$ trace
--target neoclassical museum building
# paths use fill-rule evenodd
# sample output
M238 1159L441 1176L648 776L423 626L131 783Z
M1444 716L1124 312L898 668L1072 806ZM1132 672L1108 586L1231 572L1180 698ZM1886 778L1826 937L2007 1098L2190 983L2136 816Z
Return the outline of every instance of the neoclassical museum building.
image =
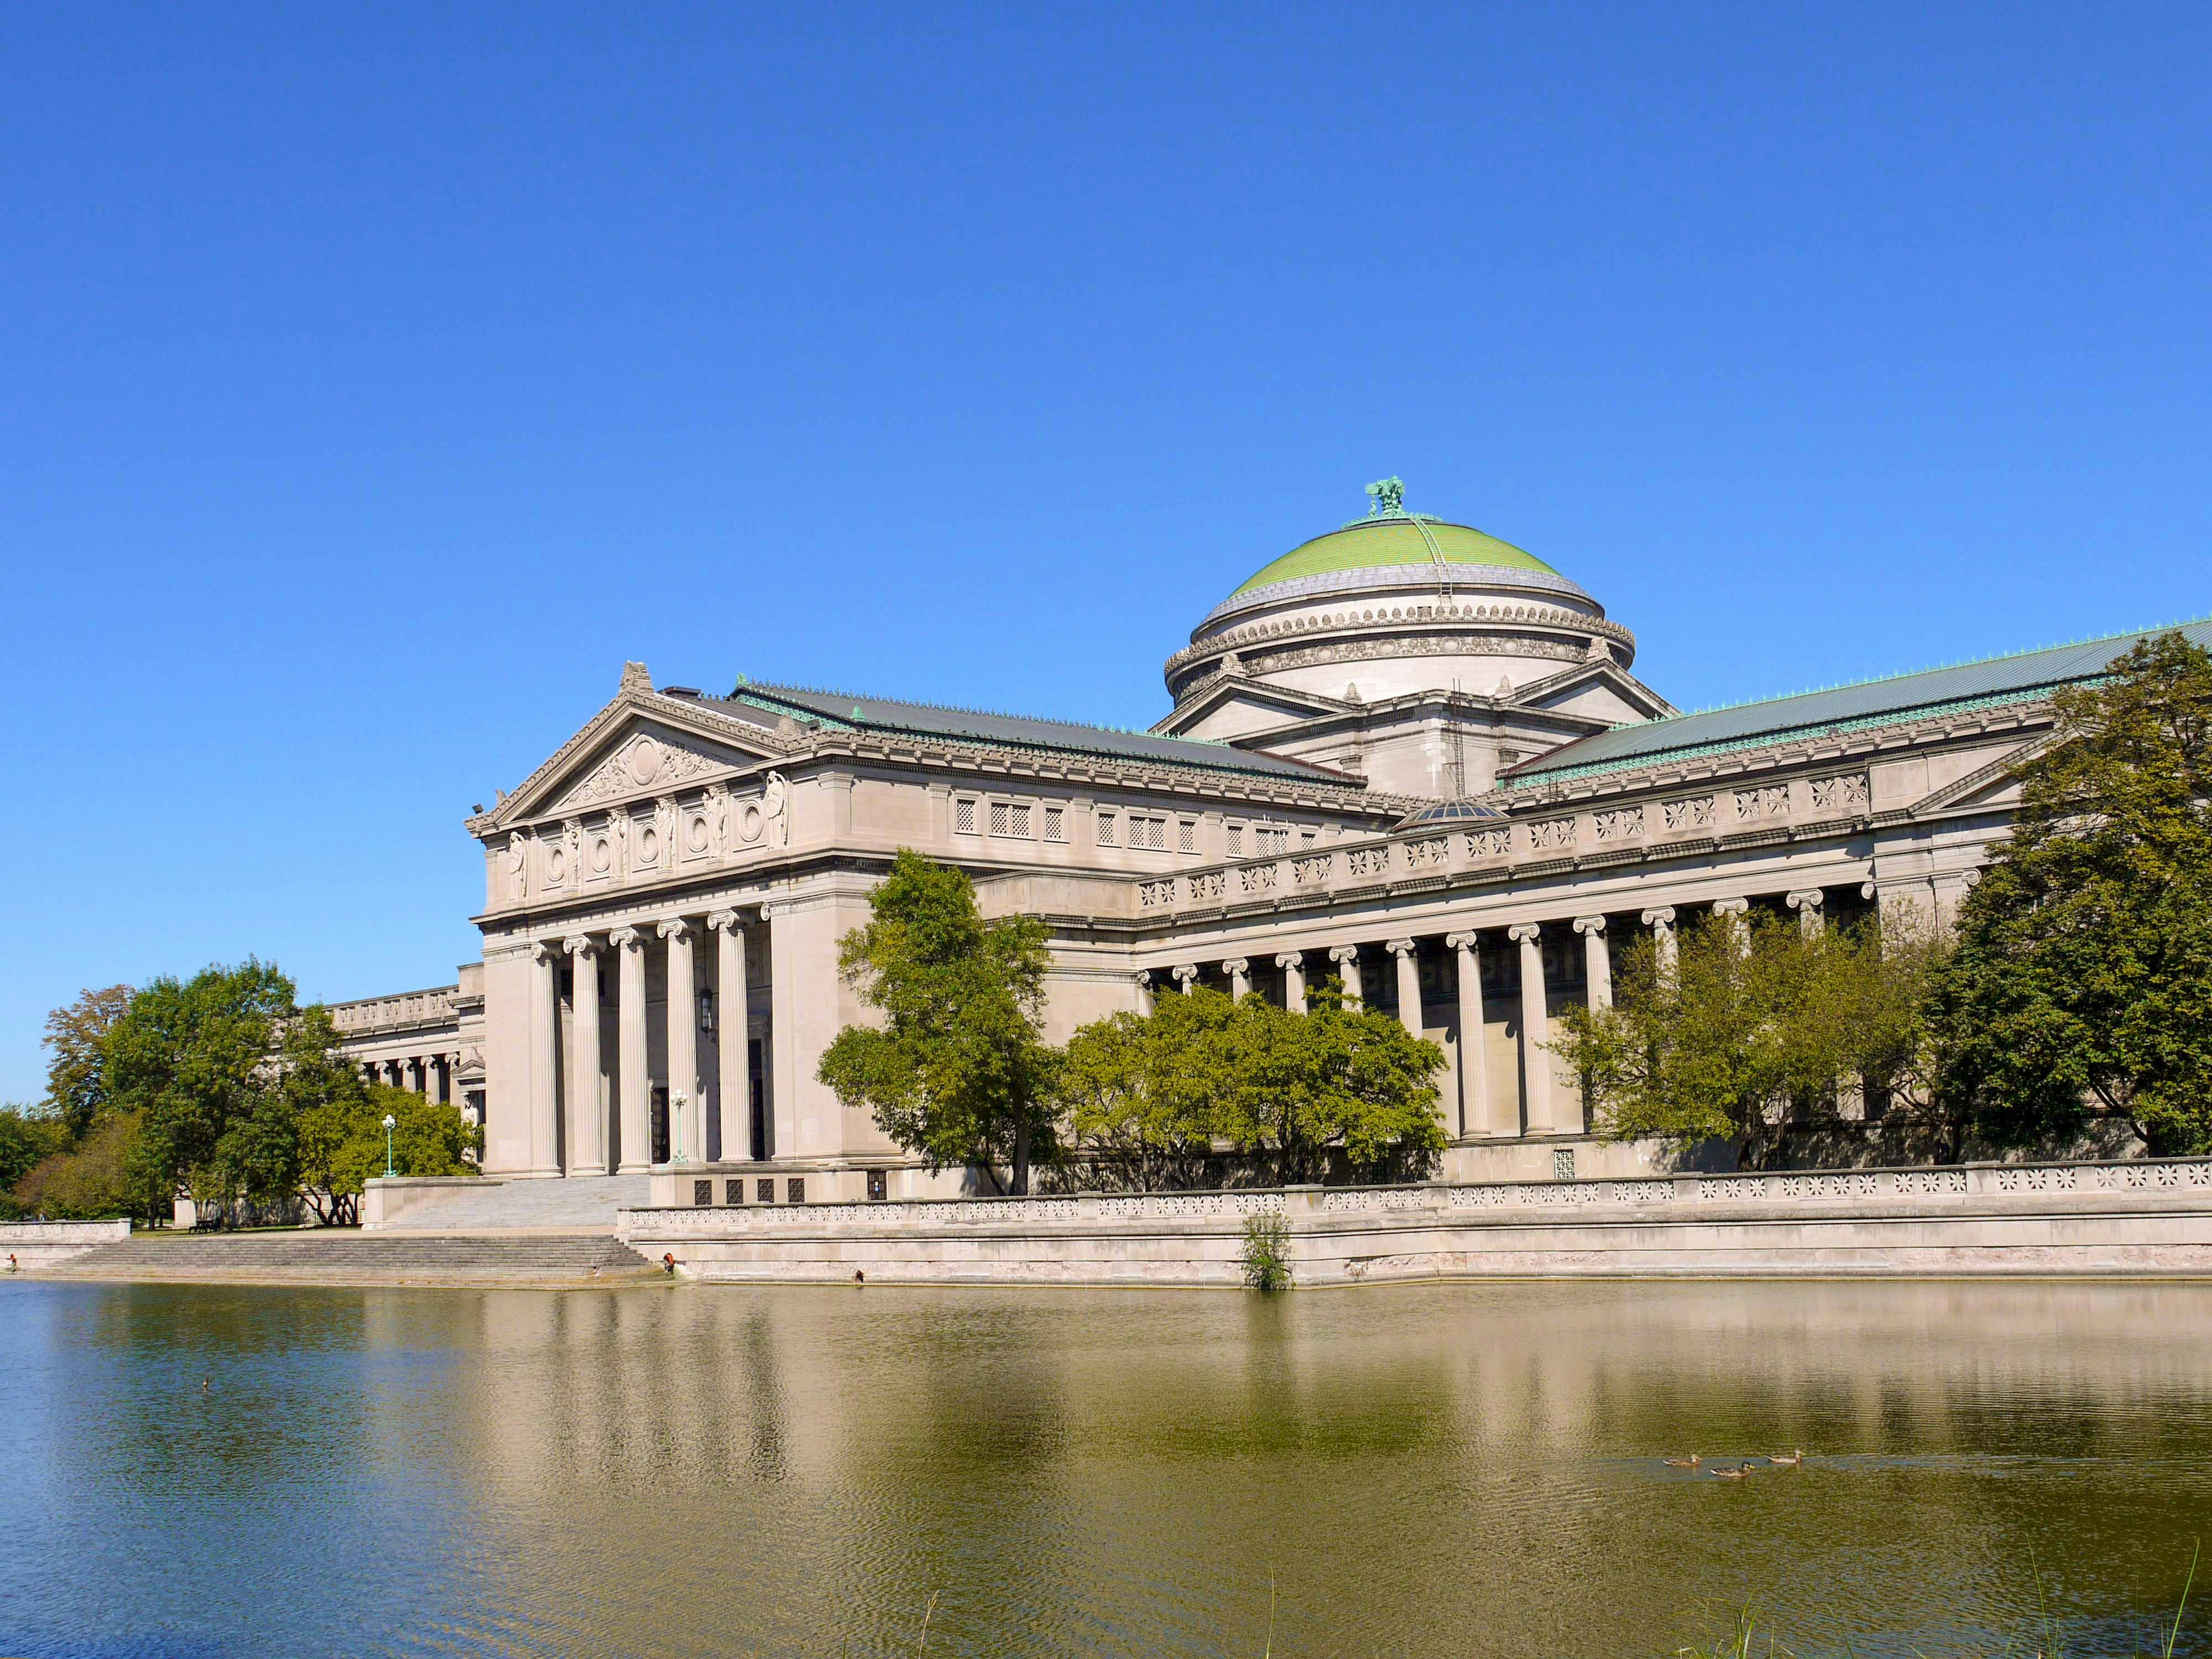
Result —
M349 1051L374 1073L482 1115L487 1172L552 1177L692 1165L720 1202L919 1196L959 1192L973 1176L930 1174L816 1079L820 1051L864 1011L836 972L837 947L896 850L912 847L969 872L987 913L1039 915L1053 931L1048 1035L1202 984L1300 1006L1307 985L1332 975L1443 1048L1449 1176L1614 1173L1650 1152L1590 1139L1577 1087L1546 1047L1561 1007L1609 996L1613 956L1642 932L1665 936L1698 912L1771 908L1812 928L1878 908L1946 921L2012 815L2014 769L2048 739L2051 690L2097 674L2137 637L2129 635L1685 715L1635 676L1635 637L1578 584L1520 548L1468 526L1406 510L1395 480L1371 488L1370 514L1286 551L1229 592L1164 664L1172 709L1144 733L744 680L720 693L654 684L643 664L623 665L613 697L514 790L466 821L484 856L483 956L450 986L340 1005L332 1011Z

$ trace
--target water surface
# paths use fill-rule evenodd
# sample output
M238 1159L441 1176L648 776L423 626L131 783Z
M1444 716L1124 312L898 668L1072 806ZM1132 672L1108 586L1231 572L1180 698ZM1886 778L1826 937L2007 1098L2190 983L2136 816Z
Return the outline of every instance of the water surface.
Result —
M2033 1633L2039 1596L2079 1654L2156 1650L2197 1534L2212 1523L2212 1285L1850 1284L1403 1286L1264 1299L1218 1293L665 1288L571 1293L21 1284L0 1286L0 1653L44 1656L914 1654L975 1655L1661 1655L1697 1638L1750 1597L1799 1654L1974 1652ZM1692 1450L1729 1461L1802 1445L1815 1461L1731 1484L1662 1463ZM2178 1652L2212 1654L2212 1622L2190 1616Z

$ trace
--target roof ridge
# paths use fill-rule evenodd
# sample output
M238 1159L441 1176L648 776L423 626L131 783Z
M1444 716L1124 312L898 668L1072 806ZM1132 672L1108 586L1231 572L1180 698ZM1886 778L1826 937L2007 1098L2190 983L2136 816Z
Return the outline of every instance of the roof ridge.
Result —
M1235 746L1217 739L1192 738L1097 722L942 703L909 697L890 697L836 689L784 684L742 678L732 691L792 692L807 696L860 703L873 702L927 709L940 713L973 715L1001 720L1030 721L1126 736L1140 736L1176 743L1230 750Z
M1771 693L1694 708L1655 720L1639 723L1643 726L1662 726L1700 716L1887 683L1961 668L2016 660L2045 653L2126 639L2141 637L2212 623L2212 614L2141 628L2121 629L2106 635L2091 635L1980 657L1966 658L1784 693Z

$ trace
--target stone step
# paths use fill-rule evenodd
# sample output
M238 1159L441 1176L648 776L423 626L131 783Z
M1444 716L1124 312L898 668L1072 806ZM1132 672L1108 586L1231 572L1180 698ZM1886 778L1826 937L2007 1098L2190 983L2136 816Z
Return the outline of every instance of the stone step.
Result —
M279 1278L333 1283L433 1280L449 1283L574 1282L648 1276L656 1271L647 1258L605 1235L500 1237L368 1235L334 1230L232 1234L144 1234L85 1253L47 1270L52 1276L105 1279Z

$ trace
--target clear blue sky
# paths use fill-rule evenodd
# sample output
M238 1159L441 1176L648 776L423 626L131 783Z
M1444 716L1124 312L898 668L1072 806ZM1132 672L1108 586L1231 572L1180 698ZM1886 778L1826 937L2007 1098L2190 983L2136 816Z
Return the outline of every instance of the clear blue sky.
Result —
M1362 510L1366 480L1401 473L1412 503L1516 541L1583 582L1640 636L1639 674L1690 708L2212 611L2210 9L2191 6L1595 8L665 8L9 7L0 22L0 541L6 563L8 953L0 989L0 1099L38 1092L43 1012L83 988L260 953L331 1000L447 981L473 944L483 869L460 819L528 771L611 694L624 659L711 690L751 675L1141 726L1165 710L1158 665L1210 605L1266 559Z

